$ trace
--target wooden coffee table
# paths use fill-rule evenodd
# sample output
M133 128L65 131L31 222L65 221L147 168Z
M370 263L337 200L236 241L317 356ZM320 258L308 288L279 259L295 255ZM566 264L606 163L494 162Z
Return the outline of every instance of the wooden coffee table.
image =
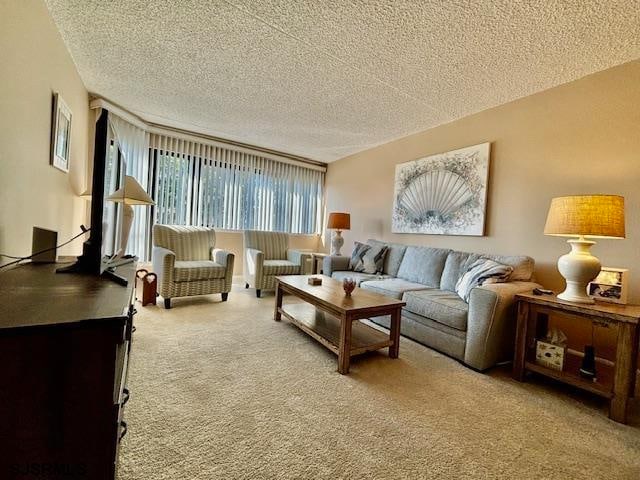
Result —
M334 353L338 355L338 373L345 374L349 373L350 358L356 355L388 347L390 358L397 358L399 353L401 310L406 302L358 288L355 289L350 297L346 296L341 282L322 275L322 285L314 286L308 284L309 275L276 276L276 297L274 320L279 322L283 316ZM357 320L384 315L391 315L390 334L386 334ZM286 292L307 302L283 305L283 297Z

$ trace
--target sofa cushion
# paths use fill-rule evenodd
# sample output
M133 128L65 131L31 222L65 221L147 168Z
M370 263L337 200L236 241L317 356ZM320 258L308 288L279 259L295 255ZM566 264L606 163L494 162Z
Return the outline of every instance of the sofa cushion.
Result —
M396 298L401 299L403 294L408 291L421 290L426 289L425 285L418 283L410 282L406 280L398 278L388 278L390 279L378 280L368 280L361 283L360 287L380 294Z
M263 275L289 275L300 274L300 264L296 263L286 260L264 260L263 267Z
M439 288L442 274L447 257L450 250L444 249L425 247L409 246L406 250L398 272L398 277L412 282L420 283L428 287Z
M225 278L226 267L213 261L201 260L196 260L194 261L176 261L174 267L174 279L176 282L205 280L221 278Z
M440 289L455 292L457 282L464 274L468 269L469 265L481 257L479 254L456 251L450 251L446 260L441 279Z
M430 319L447 326L462 331L466 331L467 327L468 304L454 293L438 289L427 289L429 290L413 291L406 292L403 296L403 300L407 303L404 309L410 312Z
M382 273L396 277L407 247L406 245L394 243L387 243L372 239L368 239L367 242L370 245L386 245L388 249L385 259Z
M360 286L361 282L369 280L378 280L387 278L391 278L387 275L380 275L349 271L336 271L332 273L331 277L341 282L346 278L352 278L356 281L356 285Z

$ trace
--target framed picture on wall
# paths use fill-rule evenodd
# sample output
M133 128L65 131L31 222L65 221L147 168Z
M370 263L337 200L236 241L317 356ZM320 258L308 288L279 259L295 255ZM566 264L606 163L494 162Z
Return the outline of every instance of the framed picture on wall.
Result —
M628 269L624 269L607 267L602 267L601 271L597 278L588 285L588 294L597 301L626 304L628 295Z
M69 171L70 153L70 142L72 115L71 110L58 93L53 93L52 123L51 146L51 155L50 162L52 166L65 172Z
M392 220L392 233L406 233L481 236L485 234L485 221L490 150L490 142L425 157L397 165L395 173L395 190Z

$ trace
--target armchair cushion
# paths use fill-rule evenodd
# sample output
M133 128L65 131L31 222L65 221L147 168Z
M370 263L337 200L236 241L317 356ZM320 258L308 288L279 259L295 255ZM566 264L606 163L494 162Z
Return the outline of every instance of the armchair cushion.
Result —
M209 228L177 225L164 225L156 224L153 229L153 236L154 246L164 248L174 252L177 260L185 260L183 261L208 259L211 246L215 245L215 231Z
M300 274L301 269L301 265L287 260L264 260L263 265L263 275L289 275Z
M310 257L310 253L303 252L298 250L288 249L287 252L287 257L286 259L290 262L294 263L302 267L301 273L303 273L306 262Z
M265 260L283 260L287 259L287 251L289 243L289 234L281 232L275 232L251 230L245 230L243 234L245 249L254 249L262 252Z
M193 261L176 261L174 269L174 280L178 282L204 280L224 278L226 273L226 267L213 261L205 260L195 260Z

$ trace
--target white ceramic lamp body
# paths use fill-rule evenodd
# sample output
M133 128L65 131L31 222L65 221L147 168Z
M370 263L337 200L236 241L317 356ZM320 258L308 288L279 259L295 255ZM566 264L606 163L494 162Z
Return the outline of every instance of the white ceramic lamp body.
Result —
M126 254L128 241L130 235L131 227L134 217L134 212L132 206L124 202L123 207L122 216L123 214L122 227L120 241L120 249L117 256L122 256Z
M596 242L581 239L575 240L568 240L572 251L560 257L558 261L558 269L560 273L566 281L566 287L564 291L558 295L559 299L576 303L591 304L595 303L593 299L588 296L587 291L588 283L597 277L601 269L601 264L598 258L591 254L590 249Z
M329 214L326 228L333 229L333 232L331 240L331 256L341 256L340 250L344 244L344 240L342 236L342 230L347 230L351 228L350 221L350 214L345 212L333 212Z
M116 256L121 257L125 255L129 238L134 215L132 205L153 205L154 201L146 192L140 184L132 176L126 175L124 181L124 185L105 199L107 200L123 204L122 217L123 215L120 242L120 249Z
M341 256L340 250L344 244L344 239L341 234L341 230L334 230L332 235L331 246L331 256Z

